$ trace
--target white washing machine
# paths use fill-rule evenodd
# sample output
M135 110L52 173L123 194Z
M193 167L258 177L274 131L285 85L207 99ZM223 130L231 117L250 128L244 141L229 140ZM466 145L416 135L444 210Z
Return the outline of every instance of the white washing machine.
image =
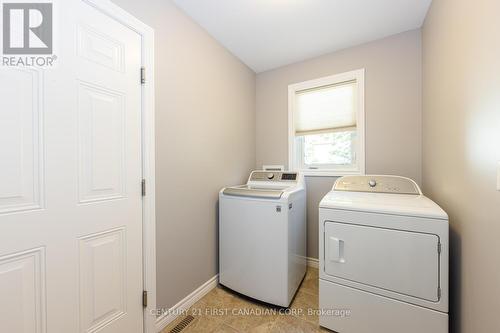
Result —
M292 172L253 171L246 185L224 188L219 193L219 282L230 289L258 300L279 306L288 307L306 271L306 196L304 178L298 173Z
M449 234L448 216L439 206L424 196L416 183L408 178L392 176L348 176L337 179L331 192L324 197L320 204L319 216L320 262L320 325L340 333L448 333L448 262Z

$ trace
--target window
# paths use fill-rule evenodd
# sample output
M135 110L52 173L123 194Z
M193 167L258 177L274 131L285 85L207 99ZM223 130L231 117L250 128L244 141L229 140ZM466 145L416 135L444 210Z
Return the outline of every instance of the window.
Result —
M337 176L348 174L363 174L365 170L364 159L364 69L344 73L291 85L289 87L289 163L291 169L302 171L307 175L314 175Z

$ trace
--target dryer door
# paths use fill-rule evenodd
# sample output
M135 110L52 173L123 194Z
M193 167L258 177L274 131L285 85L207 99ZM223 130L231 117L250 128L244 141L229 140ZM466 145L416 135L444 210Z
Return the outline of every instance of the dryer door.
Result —
M438 292L439 282L439 254L438 249L439 239L436 235L341 223L331 222L326 222L324 235L325 253L325 265L324 270L327 275L402 294L434 302L439 300Z

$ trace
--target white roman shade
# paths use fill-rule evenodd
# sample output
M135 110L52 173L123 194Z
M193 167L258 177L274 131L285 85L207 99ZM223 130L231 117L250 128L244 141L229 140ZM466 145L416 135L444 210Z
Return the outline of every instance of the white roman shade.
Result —
M356 80L352 80L346 82L298 91L296 93L295 110L294 114L295 136L299 136L331 132L345 130L355 130L357 125L356 114Z

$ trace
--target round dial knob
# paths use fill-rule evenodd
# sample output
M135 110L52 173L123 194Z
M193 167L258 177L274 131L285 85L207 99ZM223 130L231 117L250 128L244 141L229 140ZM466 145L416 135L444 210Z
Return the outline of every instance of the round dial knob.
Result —
M272 173L268 173L267 176L268 179L271 180L274 178L274 174Z
M368 184L369 184L369 186L373 188L374 187L378 184L377 183L375 180L370 180Z

